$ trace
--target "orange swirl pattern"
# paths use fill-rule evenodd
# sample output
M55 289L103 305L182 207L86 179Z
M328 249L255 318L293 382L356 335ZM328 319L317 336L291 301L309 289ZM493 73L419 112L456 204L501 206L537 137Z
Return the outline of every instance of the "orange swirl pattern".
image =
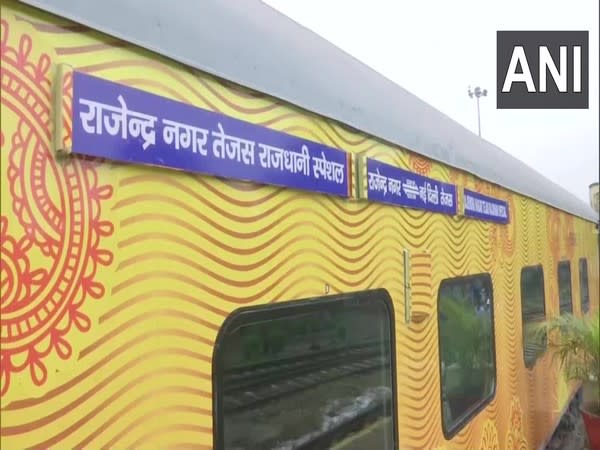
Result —
M34 307L35 293L46 288L60 254L73 243L66 240L67 230L76 229L76 213L85 215L85 241L76 254L81 283L70 286L74 295L57 298L73 308L72 321L60 320L55 330L72 330L42 359L48 373L42 383L32 383L29 371L11 371L11 384L2 383L0 438L1 448L212 448L212 356L216 336L226 317L239 306L265 304L324 294L326 285L331 293L386 288L394 301L396 326L399 440L401 449L457 448L472 449L537 448L556 421L561 398L556 371L546 354L529 373L523 366L519 278L522 265L543 262L547 275L547 311L552 310L557 290L554 265L567 241L560 224L571 222L576 240L570 251L573 258L588 257L592 309L598 309L598 267L592 225L479 180L474 176L420 157L256 92L183 67L167 59L9 0L2 4L3 34L17 50L20 36L29 36L22 61L33 63L33 73L49 73L58 62L92 74L369 157L509 200L512 221L506 226L359 201L350 201L274 187L110 162L94 163L75 158L57 159L49 149L50 77L40 77L35 99L40 108L22 107L23 126L15 115L2 114L1 182L2 186L2 327L5 323L4 304ZM497 369L497 386L495 398L450 441L443 439L441 420L437 314L437 289L444 278L489 271L493 278ZM402 249L412 252L413 322L404 323ZM4 87L5 61L3 52L2 107L11 107L16 101ZM35 175L31 184L23 184L16 167L29 167ZM72 200L87 202L81 209ZM75 209L66 221L66 208ZM510 431L520 425L518 436ZM43 121L34 119L41 110Z

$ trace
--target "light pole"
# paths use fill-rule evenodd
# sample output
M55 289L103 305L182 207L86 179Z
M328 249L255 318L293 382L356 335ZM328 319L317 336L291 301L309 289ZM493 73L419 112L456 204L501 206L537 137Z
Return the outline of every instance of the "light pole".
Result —
M472 91L471 86L469 86L468 90L468 94L470 98L476 97L477 107L478 129L479 136L481 137L480 112L479 101L480 97L484 97L487 96L487 89L483 89L478 86L473 90Z

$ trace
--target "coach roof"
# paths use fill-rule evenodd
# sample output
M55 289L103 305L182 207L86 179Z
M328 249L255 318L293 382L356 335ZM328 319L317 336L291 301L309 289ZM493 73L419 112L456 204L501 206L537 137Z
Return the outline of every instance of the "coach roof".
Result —
M597 215L590 206L498 147L482 139L434 108L317 35L258 0L234 1L212 0L179 0L173 3L162 0L117 0L87 1L59 0L22 0L27 3L145 48L200 70L278 98L435 160L472 173L483 179L589 220L598 221Z

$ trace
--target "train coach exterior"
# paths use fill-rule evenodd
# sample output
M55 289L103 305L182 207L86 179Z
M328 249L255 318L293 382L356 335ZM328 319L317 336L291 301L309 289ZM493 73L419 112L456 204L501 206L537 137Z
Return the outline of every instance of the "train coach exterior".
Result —
M275 329L274 345L288 334L306 337L321 356L320 344L351 338L358 344L340 357L337 372L351 371L348 361L360 353L359 365L372 360L382 368L380 379L388 388L386 446L404 449L535 449L545 443L577 387L563 381L547 352L524 345L524 286L534 286L541 303L531 317L562 313L599 314L598 241L593 215L575 201L562 200L554 206L359 131L275 98L205 73L85 26L14 1L2 2L1 46L2 80L1 151L1 235L2 257L0 447L5 448L213 448L227 442L227 401L219 390L228 388L220 373L242 350L252 353L256 348L231 339L256 320L285 320L288 306L307 318L316 313L323 328L295 330L293 320ZM60 124L64 141L56 143L55 118L72 115L73 72L67 73L58 92L56 82L63 63L85 77L112 82L331 148L396 168L499 200L509 208L506 223L386 204L362 198L357 187L340 196L79 155L57 153L56 148L72 139L70 123ZM454 334L445 326L454 295L475 290L482 296L479 312L488 319L489 367L484 394L465 409L443 389L443 379L455 370L440 361L451 354ZM373 340L383 343L374 354L368 351ZM364 182L358 172L350 183ZM276 432L265 427L260 435Z

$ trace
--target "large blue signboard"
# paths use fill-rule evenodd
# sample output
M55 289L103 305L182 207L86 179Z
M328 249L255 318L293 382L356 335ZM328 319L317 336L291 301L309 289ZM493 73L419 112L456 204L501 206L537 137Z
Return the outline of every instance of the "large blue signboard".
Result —
M452 215L456 214L457 208L456 186L426 177L371 159L367 158L367 195L369 200L425 210Z
M505 224L509 222L509 212L508 203L505 201L474 192L464 188L464 215L470 217L484 220L497 222Z
M72 152L121 161L154 165L207 174L342 196L349 196L349 160L346 152L317 143L149 93L78 72L73 73L73 119Z

